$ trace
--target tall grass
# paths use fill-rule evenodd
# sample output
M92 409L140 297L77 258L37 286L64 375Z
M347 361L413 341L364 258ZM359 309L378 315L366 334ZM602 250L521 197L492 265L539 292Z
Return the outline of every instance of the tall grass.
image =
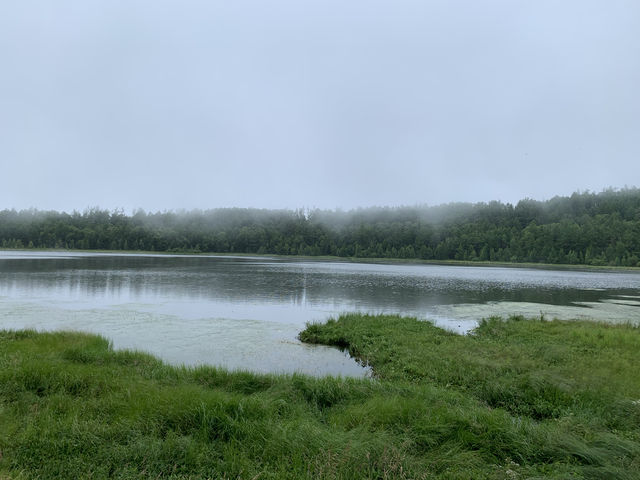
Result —
M515 478L640 478L640 331L630 326L611 326L581 322L548 322L515 318L486 320L472 336L457 336L416 319L354 314L305 328L300 337L307 342L338 345L373 367L375 379L315 378L302 375L279 376L227 371L212 367L176 368L140 352L114 351L102 337L76 333L0 332L0 478L261 478L355 478L496 479Z

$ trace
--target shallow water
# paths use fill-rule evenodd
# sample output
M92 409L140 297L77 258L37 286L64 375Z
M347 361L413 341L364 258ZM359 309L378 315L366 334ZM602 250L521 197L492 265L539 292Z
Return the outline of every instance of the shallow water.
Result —
M402 313L432 320L439 325L462 333L474 327L482 317L516 314L564 318L586 318L617 322L640 323L640 272L575 271L463 266L362 264L237 257L104 254L0 251L0 328L72 329L100 333L113 341L115 347L145 350L175 364L211 364L267 372L301 372L313 374L365 375L367 371L343 353L333 348L301 344L296 337L307 321L322 321L346 311Z

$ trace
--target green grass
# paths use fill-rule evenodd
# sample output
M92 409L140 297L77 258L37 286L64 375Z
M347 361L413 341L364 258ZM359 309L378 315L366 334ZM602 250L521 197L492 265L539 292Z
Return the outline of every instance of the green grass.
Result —
M374 369L375 379L314 378L300 375L270 376L205 367L176 369L140 352L114 351L102 337L76 333L0 332L0 479L55 478L325 478L525 479L533 478L640 479L640 329L627 325L615 326L592 323L513 319L484 321L473 335L459 336L412 318L351 314L323 324L309 325L300 335L303 341L341 346Z

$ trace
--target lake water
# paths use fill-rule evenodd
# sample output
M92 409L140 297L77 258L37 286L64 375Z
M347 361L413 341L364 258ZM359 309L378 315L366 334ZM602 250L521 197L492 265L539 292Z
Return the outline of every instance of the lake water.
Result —
M40 330L65 329L99 333L110 339L116 348L131 348L147 351L171 363L191 365L210 364L263 372L298 372L361 376L367 372L347 355L334 348L301 344L296 338L307 322L321 321L348 311L400 313L430 320L443 327L462 333L472 329L482 317L513 314L640 323L640 272L570 271L512 268L423 265L391 265L237 257L106 254L0 251L0 329L34 328Z

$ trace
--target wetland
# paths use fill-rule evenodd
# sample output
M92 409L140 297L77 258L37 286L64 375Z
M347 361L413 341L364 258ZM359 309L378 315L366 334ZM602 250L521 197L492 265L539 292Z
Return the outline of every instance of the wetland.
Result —
M640 321L640 271L583 271L496 267L401 264L376 264L303 260L295 258L80 253L76 252L0 251L0 329L73 330L104 335L116 347L148 352L174 365L211 365L269 373L297 372L318 375L364 376L368 372L341 351L324 346L310 346L298 341L298 335L307 323L321 322L349 311L377 314L396 313L434 322L438 326L461 334L470 331L484 318L515 315L565 319L585 319L636 324Z

